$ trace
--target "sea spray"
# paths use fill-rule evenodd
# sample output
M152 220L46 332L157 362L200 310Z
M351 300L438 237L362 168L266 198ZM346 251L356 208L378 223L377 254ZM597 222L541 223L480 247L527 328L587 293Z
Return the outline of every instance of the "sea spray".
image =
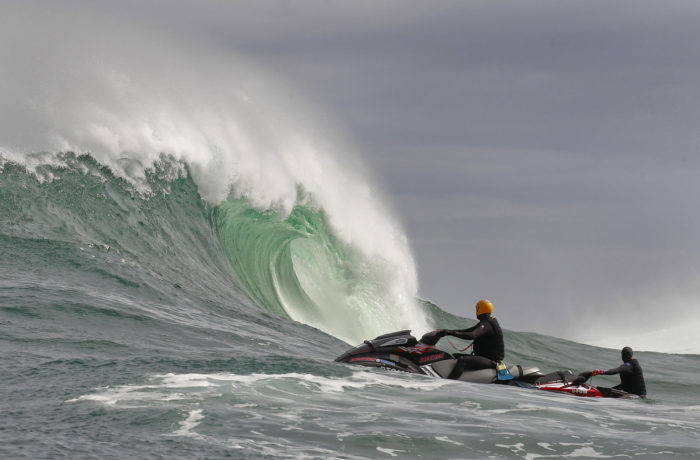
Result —
M3 119L22 119L23 126L0 126L0 139L4 160L22 164L44 179L50 180L48 165L60 166L63 160L55 152L87 153L102 167L133 185L135 192L147 197L150 185L145 177L165 155L181 175L184 168L197 186L197 193L213 207L221 206L218 234L230 252L228 258L246 290L262 309L310 324L350 341L361 340L365 335L406 327L422 331L432 327L415 298L418 287L416 271L407 238L362 165L357 152L333 128L327 117L306 103L300 94L245 60L178 45L143 31L136 37L108 40L115 31L108 27L87 41L73 30L60 30L61 40L47 40L46 47L33 50L46 66L38 76L24 58L8 55L12 86L4 89ZM251 258L252 251L231 240L233 227L239 228L235 236L249 242L249 234L263 234L274 227L280 247L266 248L271 258L261 257L251 275L252 262L236 255L243 251ZM321 233L303 235L293 223L303 208L306 216L323 223ZM230 210L231 203L238 203L253 213L268 216L243 226L229 220L242 214ZM61 28L52 24L36 34L50 36ZM304 200L299 200L299 188L304 190ZM51 152L32 156L30 152Z

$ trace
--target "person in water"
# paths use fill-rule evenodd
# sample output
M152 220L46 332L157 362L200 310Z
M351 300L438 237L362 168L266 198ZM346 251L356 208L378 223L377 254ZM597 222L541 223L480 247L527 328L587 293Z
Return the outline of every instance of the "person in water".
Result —
M452 336L466 340L473 340L471 355L460 356L455 367L447 378L456 379L466 370L475 370L489 368L495 369L498 363L504 359L504 342L502 330L496 318L491 315L493 311L493 304L487 300L479 300L476 305L476 313L479 323L472 327L466 329L452 330L441 329L431 333L438 339L445 336Z
M604 371L599 369L579 374L578 380L584 381L592 376L601 375L620 375L621 383L613 388L602 387L596 387L605 397L624 397L630 395L636 395L642 398L646 398L646 387L642 369L640 364L637 359L633 358L633 350L629 347L624 347L621 351L621 356L623 364L618 367Z

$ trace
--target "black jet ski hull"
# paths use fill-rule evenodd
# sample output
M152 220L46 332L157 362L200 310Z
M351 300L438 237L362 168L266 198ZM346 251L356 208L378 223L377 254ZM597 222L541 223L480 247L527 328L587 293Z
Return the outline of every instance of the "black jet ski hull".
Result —
M409 329L380 336L372 340L368 340L346 352L334 361L370 367L376 367L431 376L439 378L447 378L456 364L458 355L453 355L432 345L428 345L420 342L410 334ZM479 383L494 383L499 381L496 369L465 370L457 380ZM520 379L530 383L542 375L537 368L526 368L514 365L508 368L514 380Z

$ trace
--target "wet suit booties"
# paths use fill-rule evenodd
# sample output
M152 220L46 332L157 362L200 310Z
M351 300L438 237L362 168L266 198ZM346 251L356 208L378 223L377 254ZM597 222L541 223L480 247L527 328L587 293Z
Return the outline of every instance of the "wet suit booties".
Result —
M496 318L487 313L477 316L480 322L471 328L458 330L448 330L440 331L439 335L443 336L447 335L466 340L473 340L473 350L471 355L464 356L460 356L455 367L447 378L450 379L458 379L465 370L475 370L489 368L495 369L498 362L502 361L504 357L504 345L503 332Z

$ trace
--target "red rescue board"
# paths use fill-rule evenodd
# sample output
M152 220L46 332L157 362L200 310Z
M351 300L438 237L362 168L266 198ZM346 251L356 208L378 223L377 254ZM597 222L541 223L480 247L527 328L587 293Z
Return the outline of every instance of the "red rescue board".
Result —
M567 393L577 396L586 397L603 397L603 395L594 387L588 384L572 385L561 382L551 382L537 385L538 390L553 391Z

